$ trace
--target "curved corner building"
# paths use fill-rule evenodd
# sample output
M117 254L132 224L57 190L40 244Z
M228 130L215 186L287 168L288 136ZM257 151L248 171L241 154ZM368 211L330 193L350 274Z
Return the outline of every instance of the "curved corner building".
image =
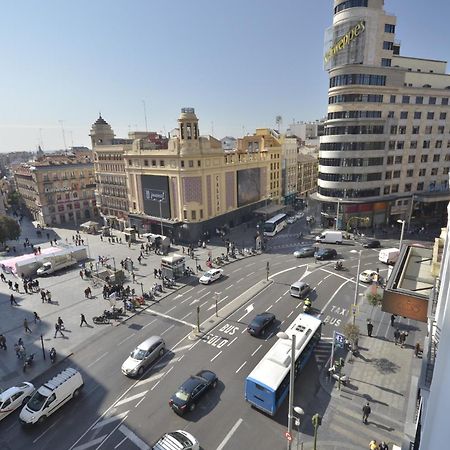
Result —
M384 12L384 0L334 0L333 24L325 33L324 65L329 74L328 111L324 134L320 140L318 192L315 197L322 202L323 215L329 219L330 226L336 219L340 228L366 225L379 227L403 218L409 223L414 216L416 223L431 223L445 216L445 206L450 198L449 191L450 148L449 119L450 76L445 73L447 62L400 56L400 43L395 39L396 17Z

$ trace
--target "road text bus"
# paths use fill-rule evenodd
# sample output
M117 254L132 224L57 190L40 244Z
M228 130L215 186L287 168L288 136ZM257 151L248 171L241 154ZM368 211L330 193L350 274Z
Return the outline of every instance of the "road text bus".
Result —
M278 214L265 222L264 225L264 235L267 236L273 236L284 229L287 225L287 215L285 214Z
M286 397L289 390L291 355L291 340L280 338L272 347L247 377L245 383L245 399L255 407L273 416ZM296 375L304 368L321 336L321 320L311 315L301 313L292 323L286 331L287 336L296 335L296 352L295 357Z

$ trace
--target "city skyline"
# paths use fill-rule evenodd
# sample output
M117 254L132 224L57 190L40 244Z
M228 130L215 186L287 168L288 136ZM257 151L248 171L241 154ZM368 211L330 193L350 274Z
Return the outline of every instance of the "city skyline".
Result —
M301 5L289 0L274 3L267 1L240 3L234 0L223 6L200 0L194 6L180 2L151 6L143 1L134 2L134 10L116 2L99 1L94 4L83 1L54 8L52 2L44 1L37 6L29 2L19 16L12 5L4 6L4 17L9 26L2 29L6 67L0 76L3 101L0 108L0 152L35 150L40 144L45 151L89 144L89 128L101 112L118 137L125 137L130 130L145 130L144 101L148 129L166 134L177 125L178 111L185 106L195 107L199 120L201 134L212 134L219 139L229 134L238 137L262 127L276 127L275 117L281 114L283 131L291 121L311 121L325 116L327 103L327 75L323 68L324 30L332 24L332 0L316 2L302 10ZM450 10L449 4L439 1L439 16L422 2L413 8L398 0L386 0L385 10L398 16L397 34L401 42L401 55L448 60L449 35L435 30L445 30L445 18ZM422 23L433 23L433 27L423 27Z

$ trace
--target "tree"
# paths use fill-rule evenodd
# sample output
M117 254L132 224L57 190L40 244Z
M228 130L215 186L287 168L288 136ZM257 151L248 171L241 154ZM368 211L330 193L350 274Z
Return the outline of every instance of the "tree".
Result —
M19 207L21 205L22 199L22 198L18 191L13 191L9 193L8 198L8 203L15 208Z
M366 298L368 302L372 307L372 309L370 317L372 317L374 308L379 305L381 304L382 299L382 295L378 290L377 288L373 289L370 289L366 294Z
M14 240L18 238L21 234L21 230L19 224L13 219L8 216L4 215L0 215L0 242L4 243L5 241L10 240Z

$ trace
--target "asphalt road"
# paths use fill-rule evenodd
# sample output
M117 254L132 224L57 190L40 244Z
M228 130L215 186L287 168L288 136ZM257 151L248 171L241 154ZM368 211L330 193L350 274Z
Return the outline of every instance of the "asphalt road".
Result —
M319 394L318 374L330 356L332 330L340 331L351 316L358 254L351 251L362 249L358 244L336 246L347 270L336 272L331 262L315 263L312 258L296 259L291 254L297 243L294 235L305 225L299 222L269 242L269 253L229 265L225 269L223 279L209 286L197 285L184 288L118 327L109 327L93 341L77 349L72 357L54 368L55 373L66 366L78 367L83 373L85 384L83 395L67 404L41 426L25 429L19 425L16 412L0 423L0 449L45 449L52 448L76 450L91 449L146 449L164 432L182 428L195 435L204 449L226 450L248 448L283 448L285 444L284 433L286 428L287 402L280 409L275 417L269 417L251 408L243 398L244 379L276 340L276 332L285 330L302 309L302 302L289 295L289 285L301 277L312 286L314 292L310 295L315 311L324 322L322 341L306 368L297 378L295 401L307 411L312 408ZM195 411L182 418L173 413L168 405L169 397L188 376L204 368L216 371L220 381L218 387L206 395ZM206 321L215 311L214 293L218 293L219 309L260 280L266 278L266 262L269 261L272 284L236 311L201 340L190 340L188 336L197 323L196 308L200 306L200 322ZM128 379L120 373L120 366L133 348L149 336L154 334L163 336L170 351L138 380ZM264 311L272 311L278 319L265 338L254 338L246 333L246 326L255 314ZM377 262L378 251L362 250L361 269L380 267L382 276L386 268ZM326 407L326 399L321 398L321 408Z

